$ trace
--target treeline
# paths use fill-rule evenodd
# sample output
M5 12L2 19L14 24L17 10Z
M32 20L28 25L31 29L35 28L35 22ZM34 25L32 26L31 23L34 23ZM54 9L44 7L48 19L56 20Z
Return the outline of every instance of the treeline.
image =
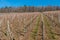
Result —
M25 6L21 7L8 7L0 8L0 13L11 12L38 12L51 11L60 10L60 6L50 6L42 7L44 6L40 7L28 6Z

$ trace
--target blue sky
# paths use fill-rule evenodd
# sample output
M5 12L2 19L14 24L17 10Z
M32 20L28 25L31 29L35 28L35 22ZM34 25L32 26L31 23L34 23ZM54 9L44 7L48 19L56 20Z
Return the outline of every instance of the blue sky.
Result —
M60 0L0 0L0 7L10 6L14 7L15 6L16 7L25 5L30 6L49 6L47 5L56 6L60 6Z

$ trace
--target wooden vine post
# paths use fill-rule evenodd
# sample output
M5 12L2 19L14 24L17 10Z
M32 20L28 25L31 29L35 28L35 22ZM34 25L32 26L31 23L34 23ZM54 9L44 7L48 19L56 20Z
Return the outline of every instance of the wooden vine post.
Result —
M43 12L41 15L41 19L42 23L41 21L42 25L42 40L45 40L45 30L44 21Z

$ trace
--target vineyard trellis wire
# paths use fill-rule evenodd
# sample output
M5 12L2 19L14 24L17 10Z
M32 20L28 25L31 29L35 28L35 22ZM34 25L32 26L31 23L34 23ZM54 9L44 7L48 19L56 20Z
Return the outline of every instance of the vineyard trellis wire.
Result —
M43 14L41 14L41 18L42 28L42 40L46 40L44 39L45 37L45 27L44 20L44 16L45 16L51 21L54 22L55 25L58 24L54 21L53 20L53 18L51 18L47 15ZM14 36L13 32L11 30L10 25L10 21L9 20L5 20L7 21L7 33L9 37L10 35L11 40L13 40L13 36ZM35 16L32 16L28 22L28 24L24 25L24 29L25 29L28 30L26 29L30 30L28 28L32 26L28 26L32 24L34 20L39 16L37 15L33 15ZM0 27L1 27L1 25L4 19L2 19L0 23ZM12 17L12 20L16 19L15 18L15 17L16 16ZM25 22L25 18L26 17L23 18L24 20L23 22ZM20 21L19 18L18 21ZM40 14L39 13L39 15L40 15ZM52 14L52 16L53 16L53 15ZM53 25L53 24L52 23L52 25ZM57 25L57 26L58 26L59 25ZM1 30L2 29L0 29L0 30ZM25 31L26 30L24 30L24 31ZM20 33L21 33L21 32L20 31ZM26 33L27 33L27 32L26 31Z
M27 25L24 25L24 29L26 29L26 32L24 34L26 33L27 34L27 33L29 29L28 28L32 27L30 26L37 17L37 15L35 16L31 16L31 19L29 20ZM26 36L28 35L26 35L24 35ZM24 40L26 40L25 38ZM25 19L25 18L24 17L24 19Z
M7 34L9 38L9 40L13 40L13 35L11 30L10 29L10 24L8 19L7 21Z
M54 24L52 24L51 23L52 27L58 26L56 27L60 27L60 25L57 25L59 24L55 22L52 18L45 14L42 15L45 15L49 20L50 21ZM53 32L54 36L55 35L60 35L60 33ZM55 36L53 37L55 40ZM57 13L58 17L60 16L58 15ZM58 18L57 20L59 20Z
M43 15L47 16L49 20L53 22L54 24L58 26L56 22L53 20L47 15L43 14ZM53 25L53 24L52 23L52 25Z
M44 36L45 28L44 28L44 20L43 19L45 19L43 18L43 15L46 16L50 21L52 21L54 24L51 24L53 26L54 25L58 26L59 27L59 25L53 20L53 13L50 18L50 17L44 13L41 14L41 17L42 17L42 26L43 26L42 28L42 40L46 40L44 38L45 35ZM57 34L57 33L54 32L54 34ZM58 18L60 15L58 15ZM59 36L60 34L58 34ZM52 17L52 18L51 18Z
M2 33L1 25L2 23L4 18L3 17L0 21L0 39L2 35Z
M44 14L45 13L41 12L41 20L42 32L42 40L45 40L45 31L44 20Z

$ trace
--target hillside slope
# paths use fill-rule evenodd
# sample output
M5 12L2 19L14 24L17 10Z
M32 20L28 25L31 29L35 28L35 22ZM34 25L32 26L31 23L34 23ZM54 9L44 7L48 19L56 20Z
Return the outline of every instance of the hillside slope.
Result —
M26 13L8 13L10 14L6 13L2 13L4 14L0 13L0 35L1 33L0 39L3 40L44 40L42 39L47 40L60 40L60 11L56 11L58 12L54 11L55 12L50 11L51 12L34 12L28 13L30 12Z

